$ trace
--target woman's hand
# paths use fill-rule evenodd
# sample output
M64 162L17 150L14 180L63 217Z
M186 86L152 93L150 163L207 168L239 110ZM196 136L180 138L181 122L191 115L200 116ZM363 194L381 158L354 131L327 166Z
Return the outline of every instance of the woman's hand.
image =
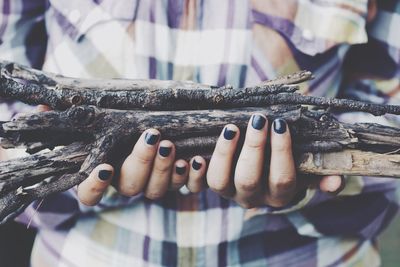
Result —
M101 199L105 191L112 181L119 193L126 196L134 196L143 193L148 199L157 199L163 196L168 189L178 189L187 183L188 176L193 177L193 170L190 170L188 164L185 160L175 160L175 146L171 141L165 140L160 141L161 135L159 131L155 129L148 129L140 136L131 153L124 161L121 168L119 177L114 177L114 168L108 164L102 164L96 167L91 173L88 178L78 185L77 193L79 201L83 204L90 206L96 205ZM37 107L39 112L50 111L49 107L41 105Z
M131 153L125 160L121 168L119 177L115 177L116 181L116 188L123 196L134 196L143 193L147 198L155 200L162 197L168 189L177 189L186 184L189 170L187 161L179 160L175 161L175 146L171 141L165 140L160 141L161 133L155 129L148 129L140 136ZM94 169L86 180L81 183L78 187L78 197L81 203L90 206L96 205L101 199L104 192L110 184L114 175L114 170L112 166L108 164L101 164Z
M337 193L344 185L343 179L339 176L325 176L318 179L307 177L300 179L296 175L295 167L292 152L292 146L289 128L284 120L278 119L273 122L271 131L269 131L266 117L261 114L256 114L251 117L248 125L243 148L237 161L234 173L231 173L235 163L234 156L237 147L240 133L238 127L231 124L226 126L221 133L208 167L207 176L207 183L211 189L226 198L232 199L245 208L258 207L264 205L275 207L283 207L292 201L309 186L317 183L322 191ZM266 158L265 153L267 138L271 139L271 153L270 158ZM265 168L266 162L269 162L269 167Z
M232 169L235 165L234 158L240 134L239 129L234 125L227 125L222 131L207 170L206 161L200 156L193 157L189 164L184 160L175 160L175 146L171 141L165 140L160 141L161 135L157 129L147 129L138 140L131 153L125 160L121 168L119 177L114 177L114 168L108 164L101 164L94 169L86 180L78 186L78 197L81 203L90 206L96 205L101 199L105 191L113 180L119 193L126 196L133 196L143 193L148 199L159 199L170 189L177 190L185 184L192 193L196 193L206 188L206 181L212 190L224 197L232 199L245 208L267 205L277 207L281 207L291 202L299 192L303 192L309 186L318 182L321 190L334 193L339 191L343 186L343 180L338 176L330 176L319 178L316 182L315 178L296 179L295 168L292 153L290 133L286 123L282 120L274 121L270 136L271 142L271 156L269 160L265 158L265 147L268 136L268 124L264 115L255 114L250 119L243 147L233 174ZM39 106L39 111L49 111L47 106ZM263 166L270 160L268 172ZM207 172L207 180L204 179Z

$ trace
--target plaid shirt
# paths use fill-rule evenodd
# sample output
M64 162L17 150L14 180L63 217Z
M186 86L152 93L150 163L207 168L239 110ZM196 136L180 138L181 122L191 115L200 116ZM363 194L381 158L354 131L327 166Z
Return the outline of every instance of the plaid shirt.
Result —
M342 96L384 103L399 103L400 83L400 0L373 1L359 0L143 0L0 0L0 57L65 75L86 78L145 78L187 80L216 85L230 84L236 87L253 85L264 80L303 69L312 70L317 78L301 86L303 93L321 96ZM397 182L392 179L364 177L352 177L339 197L333 197L316 189L309 189L303 199L285 208L275 209L268 207L246 210L208 190L198 194L185 194L181 192L169 192L162 200L150 201L141 195L131 198L123 197L110 187L100 204L94 208L84 207L77 202L75 190L52 196L44 200L35 214L36 203L28 208L19 220L31 220L40 229L32 255L32 267L61 266L313 266L379 266L380 261L375 238L398 211ZM358 113L340 114L343 121L377 121L391 125L399 125L396 116L377 118ZM27 107L4 101L0 107L2 120Z

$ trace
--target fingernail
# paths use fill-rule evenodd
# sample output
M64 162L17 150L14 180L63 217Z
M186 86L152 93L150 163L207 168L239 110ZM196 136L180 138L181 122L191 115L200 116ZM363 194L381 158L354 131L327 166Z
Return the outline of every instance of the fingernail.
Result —
M103 180L104 181L108 180L111 176L112 175L112 171L108 170L100 170L98 174L99 179Z
M266 118L260 115L254 115L252 121L252 127L255 129L260 130L264 127L266 122Z
M203 165L195 160L193 160L192 165L193 169L195 170L199 170L201 167Z
M156 134L146 133L145 138L145 142L150 145L153 145L157 143L159 136L159 134Z
M172 150L172 147L160 147L159 150L159 154L163 157L168 157L170 154Z
M184 174L186 170L186 166L181 167L177 166L176 167L176 173L180 175L183 175Z
M286 132L287 127L286 126L286 122L284 120L280 119L276 119L274 122L274 123L273 127L275 132L279 134L284 134L282 133Z
M345 186L344 177L342 176L340 176L341 182L340 181L340 186L335 190L331 191L331 190L327 191L331 194L337 195L339 193L343 190Z
M236 131L230 130L227 128L225 128L224 133L223 135L226 140L231 140L235 137L236 133Z

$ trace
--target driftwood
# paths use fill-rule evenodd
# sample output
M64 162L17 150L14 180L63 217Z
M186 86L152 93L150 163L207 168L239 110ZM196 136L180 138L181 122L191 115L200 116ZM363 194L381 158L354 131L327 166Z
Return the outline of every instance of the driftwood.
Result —
M270 122L276 118L283 118L288 122L291 130L298 172L321 175L336 174L370 175L392 177L400 176L400 129L374 124L354 124L340 123L326 110L310 110L302 104L336 108L348 111L365 111L379 116L386 113L400 114L400 106L374 104L344 99L331 99L319 97L304 96L297 93L297 84L312 78L311 72L302 72L263 83L255 87L236 89L227 86L220 88L187 82L136 80L84 80L69 78L32 69L8 62L0 62L0 97L19 100L29 104L47 104L55 111L23 115L12 121L0 123L1 146L5 148L24 147L32 155L23 159L0 162L0 220L4 222L14 216L35 199L43 198L50 194L66 190L82 182L96 165L107 162L118 168L141 133L148 128L160 129L163 138L173 140L176 144L178 157L191 158L195 153L209 158L221 129L228 123L234 123L244 132L251 114L258 112L265 114ZM58 146L65 146L47 153L39 152L47 148L52 149Z

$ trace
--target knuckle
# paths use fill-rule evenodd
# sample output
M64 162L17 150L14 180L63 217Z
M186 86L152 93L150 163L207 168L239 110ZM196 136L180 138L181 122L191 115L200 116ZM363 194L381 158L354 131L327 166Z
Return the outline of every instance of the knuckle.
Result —
M225 178L221 179L217 179L211 178L212 179L208 179L207 183L212 190L216 192L222 192L226 190L228 188L229 184L229 179Z
M130 197L134 196L140 193L142 191L137 186L131 185L126 185L124 186L120 186L119 190L118 191L121 195L125 196Z
M135 160L141 165L149 165L153 163L154 159L154 155L146 153L138 153L134 155L133 156L134 160Z
M219 144L216 148L213 156L217 156L218 158L222 158L224 159L233 155L233 150L232 152L231 146L223 144Z
M87 193L91 195L97 196L98 195L103 194L103 193L105 189L106 188L97 185L93 185L88 188L88 192Z
M246 140L245 147L253 151L263 151L265 147L265 140L262 140L258 138L251 138L248 140Z
M164 175L164 174L169 172L171 168L172 167L168 164L156 164L153 169L153 173L157 175Z
M257 190L259 186L259 182L258 179L250 178L238 178L237 181L236 186L242 190L245 191L255 191Z
M253 203L249 201L241 201L237 203L243 208L246 209L251 209L256 207L257 206Z
M83 198L79 198L79 200L83 205L88 206L95 206L100 200L101 199L96 200L98 199L92 199L85 197Z
M164 193L160 191L148 191L145 193L145 197L149 199L154 200L162 198L164 195Z
M277 208L281 208L286 206L290 203L291 199L287 198L272 198L268 200L266 204L272 207Z
M277 177L277 179L272 179L270 183L271 183L271 187L273 187L279 192L285 192L293 190L296 184L293 176L279 176L281 177Z

